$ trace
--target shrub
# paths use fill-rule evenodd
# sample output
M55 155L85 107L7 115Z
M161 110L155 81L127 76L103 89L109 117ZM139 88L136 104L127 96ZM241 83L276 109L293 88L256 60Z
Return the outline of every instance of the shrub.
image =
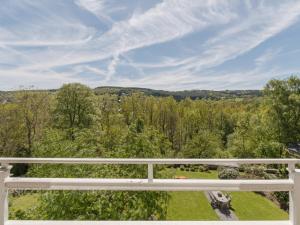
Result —
M265 175L265 167L261 166L257 167L253 167L253 174L259 177L264 177Z
M275 174L271 174L265 173L264 176L265 179L278 179L278 178Z
M198 170L199 172L203 172L206 171L204 167L205 166L199 165Z
M277 200L280 204L280 207L285 210L287 211L289 208L289 193L287 192L274 192L273 194Z
M237 169L231 168L224 168L220 170L218 176L221 179L235 179L239 177L239 173Z
M185 169L184 165L180 165L180 170L182 171L186 170Z

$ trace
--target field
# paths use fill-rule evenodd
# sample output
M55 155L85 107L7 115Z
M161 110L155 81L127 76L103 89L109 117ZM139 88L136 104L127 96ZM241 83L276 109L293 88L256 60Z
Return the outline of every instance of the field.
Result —
M168 204L167 220L217 220L219 219L207 200L203 192L170 192L171 197ZM277 207L274 203L262 196L252 192L234 192L230 193L232 197L232 208L240 220L284 220L288 219L288 214ZM11 212L15 212L19 210L24 210L38 205L39 194L28 194L18 197L10 197L10 208ZM184 176L188 178L217 179L217 171L203 172L189 172L172 169L169 169L168 174L171 176Z

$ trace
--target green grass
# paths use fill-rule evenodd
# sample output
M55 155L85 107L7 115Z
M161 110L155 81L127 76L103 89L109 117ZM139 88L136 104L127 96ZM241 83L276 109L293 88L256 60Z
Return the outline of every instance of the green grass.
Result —
M288 220L288 213L282 210L275 204L273 202L262 196L252 192L233 192L235 193L230 193L232 197L232 206L236 214L240 220ZM218 219L207 200L202 192L173 192L171 195L171 199L169 202L167 219L172 220L216 220ZM217 179L218 179L218 171L200 172L191 172L176 170L169 170L169 174L180 176L184 176L188 178Z
M167 220L219 220L219 219L207 200L203 192L170 192L171 197L168 205ZM215 179L217 178L217 171L205 172L189 172L177 170L173 170L172 173L173 175L182 176L189 178Z
M9 210L16 212L16 211L21 210L25 211L25 210L33 207L39 204L38 203L39 194L25 194L27 195L23 195L16 197L10 197L10 208Z
M163 177L166 178L172 178L176 175L177 176L184 176L191 179L199 178L204 179L218 179L218 172L216 170L212 170L207 172L198 172L182 171L179 169L167 169L168 173L168 177Z
M167 216L167 220L219 220L216 214L208 202L203 192L171 192L171 198L169 202Z
M282 210L275 204L271 201L264 197L258 194L251 192L233 192L235 193L230 193L232 197L232 206L237 216L241 220L288 220L288 213Z

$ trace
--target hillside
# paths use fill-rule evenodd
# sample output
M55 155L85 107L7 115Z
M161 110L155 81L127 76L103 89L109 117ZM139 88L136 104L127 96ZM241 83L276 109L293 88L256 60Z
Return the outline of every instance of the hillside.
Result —
M103 87L98 87L94 89L95 93L99 95L107 93L110 94L115 94L119 96L125 95L129 95L133 93L139 92L143 93L148 96L165 97L172 96L177 100L181 100L186 98L197 99L211 99L216 100L221 99L244 98L250 98L262 96L262 91L258 90L226 90L222 91L204 90L196 90L174 91L170 91L150 89L145 88L125 87L101 86ZM0 91L0 102L9 101L13 98L14 91ZM58 90L52 89L50 90L42 90L44 91L55 92ZM35 90L38 91L43 91L41 90Z
M201 90L197 90L175 91L171 91L157 90L144 88L122 87L104 86L102 87L98 87L94 89L97 94L102 94L107 93L119 95L119 96L124 95L128 95L135 92L141 92L147 95L165 97L169 96L173 96L177 100L181 100L186 98L197 99L220 99L227 98L225 99L232 98L248 98L261 96L262 92L259 90L227 90L223 91Z

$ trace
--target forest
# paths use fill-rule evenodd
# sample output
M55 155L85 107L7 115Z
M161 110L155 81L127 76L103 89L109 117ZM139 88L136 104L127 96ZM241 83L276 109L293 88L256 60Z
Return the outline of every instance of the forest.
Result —
M10 93L8 101L2 99L0 106L0 156L5 157L78 157L127 158L272 158L295 157L288 150L288 146L300 143L300 77L292 76L284 80L270 80L261 92L246 93L246 97L236 95L232 96L212 98L196 98L153 95L137 90L124 93L94 90L79 83L66 84L56 91L44 91L22 90ZM30 212L20 211L13 217L31 219L35 219L34 214L44 219L119 219L126 220L133 219L166 218L166 207L169 195L161 192L78 192L62 191L48 193L42 196L38 207L32 208ZM125 165L79 166L21 165L14 167L12 173L19 176L60 177L146 177L147 171L145 166ZM155 177L165 177L166 169L159 165L155 170Z

